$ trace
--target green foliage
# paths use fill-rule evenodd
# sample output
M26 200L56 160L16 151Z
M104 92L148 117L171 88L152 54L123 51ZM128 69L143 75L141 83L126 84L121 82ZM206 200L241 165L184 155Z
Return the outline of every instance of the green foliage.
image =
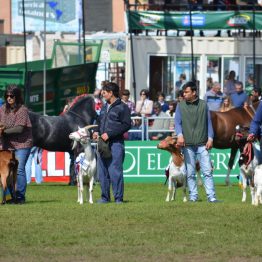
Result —
M261 243L262 237L261 232L262 206L256 207L251 205L250 194L247 203L241 203L242 192L237 186L228 187L222 186L216 186L218 198L224 202L215 204L207 203L203 188L199 188L201 201L194 203L182 203L182 189L178 190L176 202L165 202L167 188L160 184L125 184L125 204L119 205L114 203L106 204L96 204L91 205L85 202L81 207L77 202L77 188L65 185L57 184L29 185L27 191L27 201L25 205L10 205L0 206L1 211L1 224L0 235L2 240L0 247L0 261L118 261L259 261L262 256ZM94 189L94 200L99 199L100 188L97 184Z

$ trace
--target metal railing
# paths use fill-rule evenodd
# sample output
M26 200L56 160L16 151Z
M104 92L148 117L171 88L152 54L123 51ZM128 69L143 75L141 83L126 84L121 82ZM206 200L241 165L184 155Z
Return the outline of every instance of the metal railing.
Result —
M141 117L131 117L132 121L135 120L141 120L141 123L137 129L135 128L130 129L128 132L128 133L132 133L136 132L141 133L141 141L148 140L150 140L150 133L163 133L167 135L175 132L174 129L150 129L151 123L149 123L153 120L154 121L155 119L160 120L165 120L174 121L174 117L161 117L153 116L147 117L143 116Z

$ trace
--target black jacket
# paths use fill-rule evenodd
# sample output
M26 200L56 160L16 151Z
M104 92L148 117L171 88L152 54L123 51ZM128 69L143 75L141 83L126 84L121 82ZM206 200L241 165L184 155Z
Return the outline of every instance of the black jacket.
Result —
M118 98L109 108L109 110L107 110L108 106L108 104L106 104L102 107L99 118L99 131L100 135L104 133L107 133L109 137L109 141L121 141L125 138L123 138L123 134L128 131L131 127L131 117L130 110L126 104L124 103Z

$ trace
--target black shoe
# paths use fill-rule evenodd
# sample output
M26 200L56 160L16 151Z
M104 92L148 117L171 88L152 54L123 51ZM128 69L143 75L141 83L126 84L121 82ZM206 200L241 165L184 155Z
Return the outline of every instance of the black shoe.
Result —
M16 204L16 201L13 199L9 199L11 200L6 200L6 202L4 203L9 204Z
M25 204L25 199L17 199L15 203L16 204L20 205Z

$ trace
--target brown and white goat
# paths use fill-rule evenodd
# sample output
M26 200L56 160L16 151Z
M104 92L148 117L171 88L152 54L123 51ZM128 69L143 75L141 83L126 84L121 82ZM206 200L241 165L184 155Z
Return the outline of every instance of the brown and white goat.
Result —
M13 189L14 198L15 198L16 184L18 161L15 157L15 155L14 151L5 150L1 150L3 151L0 151L0 172L2 191L2 204L6 204L6 198L5 191L7 188L7 186L11 186Z
M186 191L186 185L187 187L186 178L186 171L184 161L184 157L181 152L180 150L181 149L176 146L176 138L174 138L170 136L169 136L164 139L165 140L160 141L156 148L160 149L165 150L171 153L172 159L168 167L169 176L168 179L168 191L166 199L167 202L175 200L176 189L182 186L183 188L183 202L187 202Z
M96 125L90 125L82 128L78 128L78 130L74 132L69 135L69 138L74 141L73 148L71 149L74 149L77 145L77 143L79 143L83 146L84 150L84 156L82 159L80 153L80 159L79 170L77 178L78 178L78 202L83 205L83 194L84 188L83 190L84 179L86 180L87 186L87 191L89 191L89 203L93 205L93 197L92 195L94 179L96 175L97 166L95 153L91 145L90 134L89 129L98 126Z

